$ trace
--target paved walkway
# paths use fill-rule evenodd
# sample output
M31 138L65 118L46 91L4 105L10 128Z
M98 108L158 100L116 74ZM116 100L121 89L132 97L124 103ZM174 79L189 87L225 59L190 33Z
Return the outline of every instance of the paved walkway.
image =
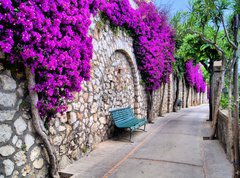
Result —
M208 106L206 105L199 106L187 109L183 109L177 113L171 113L162 118L158 118L155 123L147 126L148 132L136 132L133 137L134 143L127 142L125 138L128 138L128 135L121 137L121 140L110 140L100 144L87 156L83 158L61 171L66 173L73 174L73 178L99 178L103 177L120 178L232 178L232 166L226 158L226 156L221 146L217 140L212 141L208 140L203 140L203 136L209 136L210 132L210 127L206 120L208 117Z

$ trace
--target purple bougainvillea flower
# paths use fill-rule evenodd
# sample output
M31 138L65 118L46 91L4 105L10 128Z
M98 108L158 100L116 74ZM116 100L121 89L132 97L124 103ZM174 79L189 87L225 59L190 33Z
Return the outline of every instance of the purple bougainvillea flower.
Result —
M188 85L194 87L194 88L198 94L200 92L204 93L206 89L206 82L204 80L202 71L199 65L199 64L195 66L193 64L193 60L191 59L192 60L188 60L185 65L185 79Z
M167 82L172 69L171 64L174 60L173 55L175 43L173 39L174 33L165 15L157 10L153 4L140 1L137 2L139 8L135 10L130 5L128 0L59 0L37 0L19 1L5 0L0 2L0 47L3 52L7 53L11 62L21 63L25 66L30 67L32 72L36 73L36 85L34 89L39 95L39 101L37 105L42 117L51 117L57 112L64 112L67 107L67 102L73 98L73 92L80 92L82 80L90 80L90 60L92 57L92 39L88 34L88 30L91 23L90 17L100 9L113 25L120 26L129 31L134 40L134 49L139 69L146 84L147 90L155 90L159 88L162 82Z

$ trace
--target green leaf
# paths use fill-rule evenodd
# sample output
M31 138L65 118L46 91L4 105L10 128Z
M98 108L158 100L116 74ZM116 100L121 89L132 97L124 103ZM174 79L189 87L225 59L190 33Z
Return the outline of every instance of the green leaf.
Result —
M200 47L200 51L203 51L207 48L212 46L209 44L204 44Z
M14 8L14 12L19 12L19 9L18 8Z

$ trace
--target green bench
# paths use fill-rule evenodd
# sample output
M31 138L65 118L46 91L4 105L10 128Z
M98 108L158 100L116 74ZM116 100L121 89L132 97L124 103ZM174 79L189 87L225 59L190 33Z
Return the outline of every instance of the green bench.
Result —
M116 127L123 129L126 128L130 129L130 143L131 141L132 132L136 130L142 126L144 126L144 129L143 129L145 132L146 124L147 122L145 118L139 119L136 118L134 114L133 109L130 107L126 107L124 108L120 108L110 109L109 112L111 113L111 117Z

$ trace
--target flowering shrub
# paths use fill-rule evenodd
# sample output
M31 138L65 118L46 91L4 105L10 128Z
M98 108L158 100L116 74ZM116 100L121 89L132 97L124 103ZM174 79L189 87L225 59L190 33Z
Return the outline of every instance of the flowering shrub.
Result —
M81 89L81 81L90 79L90 60L92 57L92 38L88 36L88 29L91 23L90 18L91 14L95 14L99 8L110 20L112 24L123 27L131 31L134 39L134 46L135 52L141 73L148 89L154 90L160 87L161 82L167 82L169 74L172 72L171 64L174 60L173 55L174 46L173 35L173 31L167 22L167 19L164 14L158 12L152 3L138 2L139 7L136 11L131 7L128 0L111 0L107 1L103 0L29 0L25 1L15 0L4 0L0 2L0 49L7 55L10 62L24 64L25 67L29 67L36 77L36 85L33 89L38 93L39 101L37 106L42 117L46 116L50 117L55 113L65 111L67 102L73 98L72 92L79 92Z
M206 82L204 81L203 74L202 70L201 70L199 65L196 65L195 68L196 72L195 79L195 86L194 86L197 93L201 92L204 93L206 89Z
M195 66L193 64L193 60L188 60L185 65L185 78L188 85L194 87L194 88L198 94L200 92L204 93L206 89L206 82L204 80L202 70L200 68L199 64Z
M206 89L206 83L203 78L202 70L200 70L200 75L199 73L200 78L199 82L200 80L199 86L200 84L200 91L199 92L205 93Z
M173 53L174 50L173 31L167 21L166 16L162 13L158 12L153 3L147 3L143 1L137 1L139 8L135 10L131 7L128 0L110 0L106 3L101 8L103 15L107 16L110 20L112 24L126 28L130 31L133 32L132 36L134 39L134 48L138 64L139 70L140 70L147 88L149 90L155 90L159 88L161 83L168 81L168 77L172 70L171 64L174 60Z
M66 102L73 98L72 92L81 91L81 82L84 80L89 80L90 66L90 60L92 56L92 41L91 37L87 36L88 30L90 23L90 11L94 11L95 6L91 6L90 2L82 0L39 0L17 1L5 0L0 2L0 47L4 53L8 55L9 59L12 63L23 63L26 67L30 67L36 76L36 85L34 89L39 95L38 109L43 117L47 113L51 115L51 113L61 112L66 109Z
M193 60L188 60L185 65L185 79L186 81L189 86L194 86L195 84L195 72L193 64Z

